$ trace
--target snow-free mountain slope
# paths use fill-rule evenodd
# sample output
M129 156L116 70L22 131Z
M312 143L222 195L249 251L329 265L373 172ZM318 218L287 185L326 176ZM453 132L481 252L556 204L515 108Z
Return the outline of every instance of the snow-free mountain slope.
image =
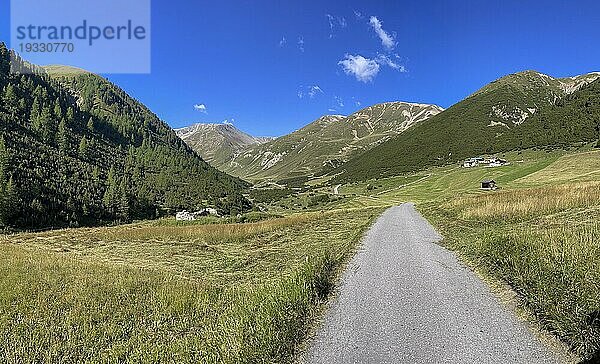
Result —
M174 130L178 136L199 154L207 162L219 165L230 160L241 150L248 147L265 143L273 139L265 137L254 137L236 128L234 125L226 123L221 124L207 123L200 123Z
M400 102L389 102L371 106L356 112L349 116L335 115L327 115L290 134L260 145L256 145L246 149L225 163L214 164L220 169L234 175L253 180L270 179L276 180L298 176L305 176L322 174L344 163L353 155L368 150L405 131L414 125L443 111L440 106Z
M533 71L526 71L503 77L493 82L441 113L420 123L414 127L381 145L354 158L337 170L339 182L402 174L434 165L442 165L478 155L531 147L555 146L597 140L600 116L600 109L596 107L600 97L599 82L600 74L594 73L568 78L555 78ZM576 101L579 106L561 108ZM579 109L578 113L564 111Z

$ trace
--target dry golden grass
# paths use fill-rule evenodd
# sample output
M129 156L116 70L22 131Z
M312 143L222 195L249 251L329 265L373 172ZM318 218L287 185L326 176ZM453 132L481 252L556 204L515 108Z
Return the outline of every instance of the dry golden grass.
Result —
M250 224L161 226L149 223L107 228L75 229L4 236L0 242L0 363L52 362L62 363L83 362L272 363L290 362L304 337L318 306L330 291L337 273L354 249L363 232L382 210L377 209L302 214Z
M519 295L522 301L547 329L566 342L578 354L585 358L599 360L600 350L600 182L580 182L554 186L493 192L455 199L439 207L430 206L428 213L446 238L445 243L483 271L511 285Z
M570 209L589 208L598 205L600 201L600 182L582 182L563 185L525 189L492 192L477 196L456 199L446 204L446 207L460 209L462 218L507 219L520 219L556 213Z

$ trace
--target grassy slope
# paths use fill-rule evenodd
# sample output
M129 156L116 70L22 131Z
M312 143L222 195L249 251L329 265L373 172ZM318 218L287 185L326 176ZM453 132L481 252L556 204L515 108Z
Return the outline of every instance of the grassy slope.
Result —
M393 102L374 105L356 112L348 117L336 116L325 116L294 132L264 144L247 149L233 160L214 161L214 165L226 172L251 180L279 180L291 177L321 174L339 165L360 151L368 150L383 141L402 132L413 123L412 118L419 122L429 116L440 112L437 107L429 105L414 105L398 102Z
M441 166L474 156L542 146L564 146L579 142L588 142L599 138L598 116L600 112L600 80L595 82L567 97L556 84L560 80L554 79L548 86L546 78L534 72L523 72L514 75L510 75L494 82L457 104L388 141L352 159L337 170L342 173L335 180L345 182L398 175L433 166ZM523 123L517 116L522 112L528 116ZM498 116L494 110L502 110L506 118ZM553 106L554 98L559 100L558 105ZM536 111L532 116L530 109Z
M296 215L249 224L168 226L161 222L137 224L110 228L74 229L6 236L0 244L0 361L11 363L31 362L118 361L147 362L290 362L319 303L328 293L338 269L351 254L363 231L381 211L377 209Z

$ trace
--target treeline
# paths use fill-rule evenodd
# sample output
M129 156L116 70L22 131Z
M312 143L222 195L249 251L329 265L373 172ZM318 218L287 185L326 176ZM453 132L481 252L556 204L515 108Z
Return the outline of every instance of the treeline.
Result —
M15 55L22 73L10 72L10 51L0 42L0 226L24 228L58 226L73 226L151 218L171 214L180 209L198 209L212 205L225 214L236 214L250 209L252 204L241 194L250 186L245 182L218 171L210 166L180 140L169 127L140 103L130 97L123 91L99 76L84 72L47 73L24 62Z

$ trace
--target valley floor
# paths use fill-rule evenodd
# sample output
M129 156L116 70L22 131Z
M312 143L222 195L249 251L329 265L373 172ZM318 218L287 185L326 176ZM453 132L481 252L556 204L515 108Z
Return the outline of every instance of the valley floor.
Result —
M352 257L363 233L386 208L411 200L446 238L442 243L481 273L513 288L524 310L583 357L591 358L600 352L600 226L600 150L564 152L531 151L507 154L511 166L466 169L453 166L432 169L415 174L343 185L336 188L314 180L311 191L286 195L270 205L271 210L287 216L246 224L176 224L160 221L105 228L73 229L11 235L0 237L0 361L11 363L88 361L205 362L291 362L346 262ZM498 191L479 191L480 180L493 177L502 188Z

